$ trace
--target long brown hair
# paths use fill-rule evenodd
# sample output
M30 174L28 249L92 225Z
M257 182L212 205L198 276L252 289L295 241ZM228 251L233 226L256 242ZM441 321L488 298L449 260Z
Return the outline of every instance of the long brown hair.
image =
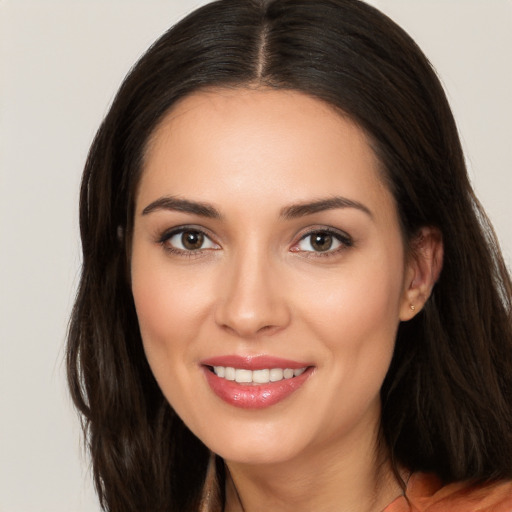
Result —
M398 208L405 240L411 240L422 226L435 226L441 231L444 243L444 268L428 303L412 321L400 324L394 357L382 389L382 434L395 466L435 472L444 480L512 478L512 285L492 229L470 186L455 123L442 87L427 59L408 35L384 15L359 0L219 0L197 10L164 34L146 53L127 76L93 142L83 174L80 207L83 266L79 288L70 325L67 358L70 392L80 413L92 462L95 481L103 509L113 511L196 510L205 475L209 451L178 418L157 386L144 355L129 282L129 256L135 191L139 179L146 142L164 114L181 98L207 86L237 87L249 84L301 91L331 104L353 119L367 133Z

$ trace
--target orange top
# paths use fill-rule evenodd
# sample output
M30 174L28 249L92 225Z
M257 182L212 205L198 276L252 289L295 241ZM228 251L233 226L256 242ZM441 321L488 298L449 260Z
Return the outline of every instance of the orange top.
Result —
M475 486L463 483L456 483L442 486L441 482L435 475L423 473L416 473L411 476L407 485L406 496L398 498L385 508L383 512L512 512L512 481L503 481L485 485Z

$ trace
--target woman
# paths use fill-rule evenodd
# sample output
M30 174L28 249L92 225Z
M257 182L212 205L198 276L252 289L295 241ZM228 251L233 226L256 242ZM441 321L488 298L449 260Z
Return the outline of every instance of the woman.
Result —
M429 63L411 39L384 15L358 0L220 0L195 11L156 42L127 76L92 146L84 173L80 212L84 259L82 276L69 334L68 367L71 392L83 418L99 495L104 510L210 510L220 511L299 510L401 511L434 510L512 510L512 369L511 282L490 226L468 182L457 131L445 95Z

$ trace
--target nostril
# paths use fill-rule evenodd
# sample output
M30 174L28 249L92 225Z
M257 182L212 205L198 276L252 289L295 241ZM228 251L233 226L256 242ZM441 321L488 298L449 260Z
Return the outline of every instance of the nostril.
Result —
M280 330L288 325L290 318L288 307L284 298L270 286L264 286L260 283L258 287L253 282L255 278L253 277L249 281L229 289L230 293L223 294L216 300L214 316L216 324L226 332L244 338L251 338L262 335L270 335Z

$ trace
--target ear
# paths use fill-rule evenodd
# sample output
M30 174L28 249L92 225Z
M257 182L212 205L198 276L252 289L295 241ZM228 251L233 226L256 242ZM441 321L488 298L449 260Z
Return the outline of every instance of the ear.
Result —
M400 321L406 321L412 319L423 307L429 297L442 269L443 259L443 246L442 235L439 229L431 227L423 227L411 241L409 245L409 253L407 258L403 293L400 311Z

